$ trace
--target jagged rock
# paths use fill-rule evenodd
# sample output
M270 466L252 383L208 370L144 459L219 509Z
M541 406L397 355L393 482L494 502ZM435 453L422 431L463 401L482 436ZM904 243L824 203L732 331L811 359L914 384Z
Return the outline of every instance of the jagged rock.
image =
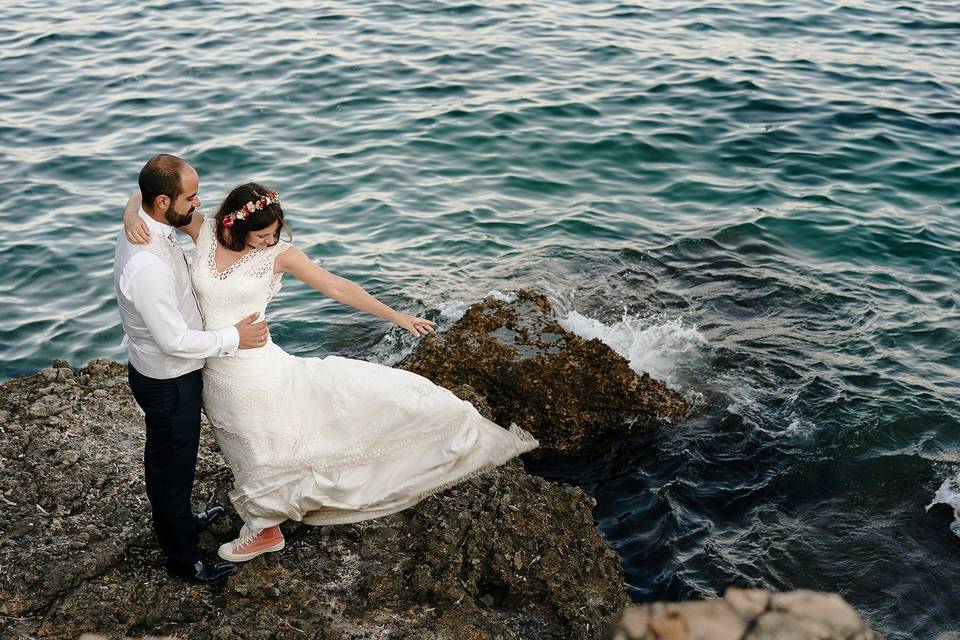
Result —
M456 396L473 404L480 414L493 421L494 417L493 412L486 399L468 384L461 384L451 388L451 390Z
M607 633L608 640L878 640L876 633L866 626L855 611L839 595L800 590L784 593L772 593L768 591L728 588L723 599L670 603L658 603L627 607L616 624Z
M594 502L576 487L562 487L522 472L522 465L516 461L455 491L442 494L424 503L420 508L400 514L402 534L387 541L377 538L369 553L384 565L401 555L405 562L393 565L390 577L368 573L362 583L368 602L400 602L413 594L418 601L443 605L469 600L474 607L479 602L495 610L523 611L530 625L538 618L553 621L552 628L563 637L593 637L599 629L594 621L614 616L623 602L617 555L603 544L590 515ZM575 573L569 572L572 564L580 566Z
M661 382L632 371L624 358L598 340L584 340L561 327L554 318L551 307L545 296L522 289L513 303L491 298L472 306L448 331L423 339L415 350L396 365L426 377L450 390L466 384L491 408L494 421L504 425L516 423L540 439L541 447L530 454L540 459L560 453L576 453L626 429L649 427L682 418L688 409L683 399Z
M114 637L156 635L211 639L297 637L328 639L363 638L460 639L595 638L626 602L619 559L604 543L590 516L594 501L578 489L530 476L519 460L429 498L416 507L383 519L352 525L316 528L286 522L287 549L246 563L221 589L192 586L167 576L151 528L142 472L143 419L126 386L126 366L99 359L73 373L71 387L55 396L45 395L51 381L44 372L0 384L0 410L8 417L0 433L0 636L74 639L86 631ZM209 504L229 505L226 495L233 481L205 425L194 494L198 509ZM212 556L220 542L234 538L241 523L234 517L222 519L201 536L201 547ZM57 405L55 416L34 409ZM469 397L469 387L456 390Z

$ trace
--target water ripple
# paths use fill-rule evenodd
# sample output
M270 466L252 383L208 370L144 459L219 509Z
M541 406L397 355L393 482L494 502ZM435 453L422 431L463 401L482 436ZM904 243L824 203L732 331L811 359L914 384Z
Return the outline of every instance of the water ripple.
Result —
M123 357L109 268L122 205L146 156L162 150L184 155L199 169L208 213L233 184L254 178L282 191L295 240L308 254L407 311L433 313L452 300L472 301L492 291L535 285L615 334L685 319L707 340L698 358L661 343L644 362L668 362L671 378L702 410L688 425L631 444L585 471L583 483L599 496L598 519L620 552L635 599L684 597L719 592L727 583L840 590L889 638L911 638L944 632L957 590L925 591L925 577L956 574L948 525L918 511L956 466L958 339L960 124L955 9L932 0L900 6L871 1L802 3L588 2L345 2L325 8L303 0L127 3L111 0L97 4L17 3L0 26L0 151L6 207L0 208L0 297L8 311L0 335L4 378L31 372L61 356L78 365L95 356ZM381 323L325 301L294 282L276 300L272 330L289 350L307 355L388 353L407 343Z

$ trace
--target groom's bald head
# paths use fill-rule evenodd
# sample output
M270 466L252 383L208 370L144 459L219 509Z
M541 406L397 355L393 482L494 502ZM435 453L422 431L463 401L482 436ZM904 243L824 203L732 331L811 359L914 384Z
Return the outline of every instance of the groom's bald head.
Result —
M152 157L142 168L139 175L139 187L142 195L143 209L150 213L155 213L158 205L157 198L165 195L169 200L161 209L176 201L183 191L183 180L184 174L195 174L194 170L184 159L168 154L159 154Z

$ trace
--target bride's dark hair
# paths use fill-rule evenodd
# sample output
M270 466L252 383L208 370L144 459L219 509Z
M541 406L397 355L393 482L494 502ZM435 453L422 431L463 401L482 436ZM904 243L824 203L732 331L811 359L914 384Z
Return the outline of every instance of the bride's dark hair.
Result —
M274 191L257 183L250 182L235 186L226 197L215 215L217 239L222 246L234 251L244 250L247 232L265 229L276 221L278 225L275 238L278 242L281 230L286 228L284 222L284 214L279 202L271 202L262 208L248 213L243 220L233 215L249 203L256 202ZM225 225L224 221L229 215L232 219L232 225L229 219Z

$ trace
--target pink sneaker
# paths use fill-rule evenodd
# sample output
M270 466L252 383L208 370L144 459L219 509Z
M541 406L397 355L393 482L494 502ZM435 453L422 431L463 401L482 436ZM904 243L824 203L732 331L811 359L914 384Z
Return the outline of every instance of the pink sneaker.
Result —
M221 545L217 553L221 558L234 562L241 562L249 560L265 553L278 551L284 548L285 542L278 525L260 530L250 528L245 524L241 529L240 536L234 541Z

